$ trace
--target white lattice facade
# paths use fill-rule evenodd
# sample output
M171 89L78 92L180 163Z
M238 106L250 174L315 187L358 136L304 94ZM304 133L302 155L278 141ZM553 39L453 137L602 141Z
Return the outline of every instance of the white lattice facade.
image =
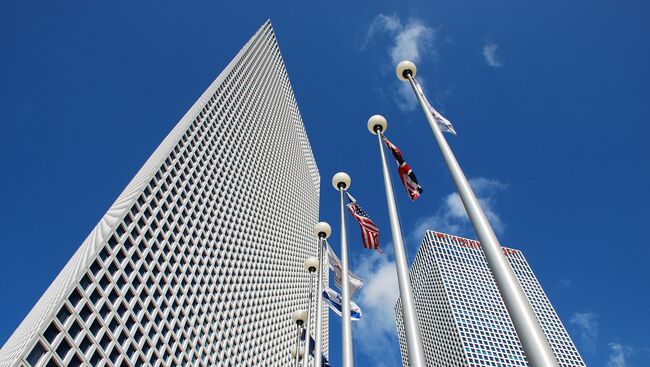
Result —
M425 349L428 366L445 367L494 367L524 367L528 366L520 343L478 241L432 231L427 231L410 271L416 307ZM534 311L562 367L586 366L579 353L523 255L519 250L504 248L504 253L515 271L517 277L532 305ZM403 364L408 367L406 344L402 318L401 301L398 300L395 310Z
M190 109L135 176L0 351L0 366L116 366L288 366L291 362L289 347L294 343L295 327L290 320L290 312L306 306L308 276L303 267L304 258L316 255L317 242L312 229L318 218L320 178L270 22L265 23Z

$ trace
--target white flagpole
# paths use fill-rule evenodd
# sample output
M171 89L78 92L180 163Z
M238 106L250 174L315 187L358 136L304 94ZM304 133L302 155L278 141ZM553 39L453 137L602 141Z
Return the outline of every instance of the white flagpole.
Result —
M426 367L427 365L419 326L415 306L411 284L409 276L408 265L401 227L398 215L391 178L384 150L383 133L387 128L387 121L383 116L375 115L368 120L368 128L371 133L377 135L379 146L390 222L394 249L395 262L401 301L404 326L407 343L409 366L414 367Z
M339 172L333 177L332 182L335 189L339 191L340 195L341 236L341 249L342 277L341 281L342 285L342 367L354 367L353 345L350 306L349 274L348 253L345 208L345 192L349 188L351 181L350 176L343 172Z
M329 237L331 233L331 228L327 222L319 222L314 226L314 231L320 241L318 241L319 247L318 251L319 257L318 282L317 305L316 310L317 314L316 329L316 343L314 353L314 367L321 367L322 361L322 349L323 329L322 331L323 323L323 299L322 295L323 291L323 278L324 260L323 241Z
M303 367L308 367L309 363L309 354L311 338L310 330L311 318L311 313L313 294L314 285L313 278L319 267L319 260L313 257L308 257L305 261L304 265L305 269L309 274L309 288L307 308L307 317L305 329L304 353L303 363Z
M291 356L295 361L294 367L299 367L299 361L303 356L303 351L301 348L297 353L297 350L296 345L292 345L290 348L290 354ZM298 334L298 341L299 343L300 335L300 334Z
M300 340L301 326L299 326L297 327L296 346L296 350L299 350L300 346ZM300 353L297 352L295 356L295 367L299 367L300 365Z
M307 318L307 312L304 310L298 310L293 312L291 316L293 321L297 327L296 341L295 348L296 352L295 359L295 367L300 367L300 356L301 352L300 347L300 336L302 328Z
M557 360L528 300L504 254L501 246L487 218L434 117L428 108L424 99L414 82L416 71L415 65L409 61L402 61L397 67L396 71L399 79L409 82L414 91L428 122L452 177L458 192L484 252L488 263L518 335L526 356L531 367L559 367Z

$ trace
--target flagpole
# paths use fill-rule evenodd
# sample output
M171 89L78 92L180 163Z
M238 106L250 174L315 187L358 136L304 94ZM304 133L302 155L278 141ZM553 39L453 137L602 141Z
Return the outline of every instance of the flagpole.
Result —
M353 345L352 334L350 306L349 273L347 236L346 229L345 202L344 198L346 190L349 189L351 181L350 176L342 171L333 176L332 183L335 189L339 191L340 197L341 252L342 272L342 277L341 281L342 289L342 367L354 367Z
M394 249L395 262L401 301L402 301L402 310L405 333L407 343L409 367L426 367L426 360L415 305L409 274L407 258L402 232L396 205L392 183L383 145L383 133L387 128L387 121L382 115L373 115L368 121L368 128L371 133L377 135L381 159L383 175Z
M297 367L299 366L299 360L302 359L303 355L303 351L304 350L300 349L298 354L295 344L290 347L290 354L293 359L296 360L295 365ZM298 334L298 338L299 340L299 336Z
M295 360L295 367L300 367L300 338L301 330L307 318L307 314L305 310L297 310L292 313L291 317L294 323L296 324L297 328L296 342L295 347L296 351Z
M317 236L319 241L318 258L319 262L318 277L318 282L317 305L316 310L317 314L316 329L316 342L314 354L314 367L321 367L322 363L322 357L323 321L323 299L322 295L323 291L323 276L324 260L323 241L329 237L331 233L331 228L327 222L319 222L314 226L314 231Z
M309 274L309 287L306 318L307 317L305 328L304 354L303 361L303 367L308 367L309 361L309 355L311 335L310 333L311 315L310 316L312 305L314 283L313 280L314 274L319 268L319 260L313 257L308 257L305 261L304 265L305 269Z
M415 65L409 61L403 61L398 64L396 71L398 78L404 81L408 81L413 89L433 133L457 189L459 195L480 242L488 263L501 294L505 305L512 320L529 363L531 367L559 367L558 362L526 296L503 252L502 248L488 220L441 130L414 82L416 71Z

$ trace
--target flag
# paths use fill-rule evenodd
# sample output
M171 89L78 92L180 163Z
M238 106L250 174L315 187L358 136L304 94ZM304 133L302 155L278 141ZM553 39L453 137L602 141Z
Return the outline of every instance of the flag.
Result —
M375 249L381 252L379 248L379 230L376 224L370 219L365 211L357 204L355 199L346 191L347 196L350 202L347 206L355 220L360 224L363 246L368 249Z
M327 259L330 270L333 272L336 286L340 289L342 289L342 265L340 260L331 247L326 241L323 244L325 252L327 250ZM349 283L349 287L352 295L362 287L364 283L362 279L355 274L348 270Z
M410 197L413 201L419 198L423 190L417 181L416 177L409 165L405 161L402 156L401 151L394 145L384 136L383 138L386 145L392 153L398 165L398 173L401 181Z
M314 352L316 343L314 339L310 333L310 338L309 355L313 357L314 357ZM328 360L324 353L321 356L321 363L322 367L330 367L330 365ZM306 333L306 329L302 329L300 340L304 342L305 341Z
M342 299L341 295L337 292L327 287L323 292L322 296L323 298L333 312L340 316L342 315ZM350 300L351 320L356 321L362 317L362 313L360 308L357 304Z
M417 91L425 102L427 107L431 113L440 128L444 132L448 132L454 134L452 135L457 135L456 131L455 131L451 122L441 115L429 102L424 94L422 88L415 78L412 79L415 85Z

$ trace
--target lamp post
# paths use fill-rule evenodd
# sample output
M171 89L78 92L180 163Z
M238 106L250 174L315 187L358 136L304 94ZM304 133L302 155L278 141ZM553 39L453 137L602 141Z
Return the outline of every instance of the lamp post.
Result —
M334 187L340 194L341 245L342 280L341 278L342 292L342 367L354 367L353 345L350 308L349 272L348 252L346 226L345 207L345 191L350 188L351 178L344 172L339 172L333 176L332 183Z
M294 358L294 361L297 357L299 361L300 360L303 358L304 358L304 352L301 348L299 351L299 355L296 355L297 351L295 344L290 347L290 354L293 360Z
M488 263L519 338L529 363L533 367L558 367L559 365L544 333L525 294L504 254L501 246L491 226L463 172L444 136L427 102L415 82L416 67L411 61L401 61L396 68L396 74L400 80L409 82L414 91L431 129L454 182L459 195L480 242Z
M309 273L309 289L307 303L305 335L304 350L303 367L308 367L309 358L310 342L310 319L311 321L310 313L312 304L313 292L314 287L313 282L314 273L319 269L319 260L313 257L310 257L305 260L304 265L305 270Z
M401 301L402 301L402 310L405 333L407 343L409 366L414 367L426 367L426 360L419 327L408 269L408 265L405 247L394 194L392 183L384 149L383 134L387 128L387 121L382 115L375 115L370 117L367 127L372 134L377 135L384 181L394 249L395 261L397 275Z
M304 324L307 319L307 312L304 310L298 310L293 312L291 317L293 321L297 327L296 338L295 350L300 350L300 337L302 328ZM298 352L295 356L295 367L300 367L299 359L299 355Z
M323 326L323 300L322 296L323 290L323 276L324 260L323 241L331 235L331 228L327 222L318 222L314 228L314 232L318 238L318 242L319 246L318 251L318 259L320 265L318 269L318 287L316 313L317 311L316 320L316 343L314 357L314 367L321 367L322 361L321 354L322 356L322 342L323 334L322 330Z

